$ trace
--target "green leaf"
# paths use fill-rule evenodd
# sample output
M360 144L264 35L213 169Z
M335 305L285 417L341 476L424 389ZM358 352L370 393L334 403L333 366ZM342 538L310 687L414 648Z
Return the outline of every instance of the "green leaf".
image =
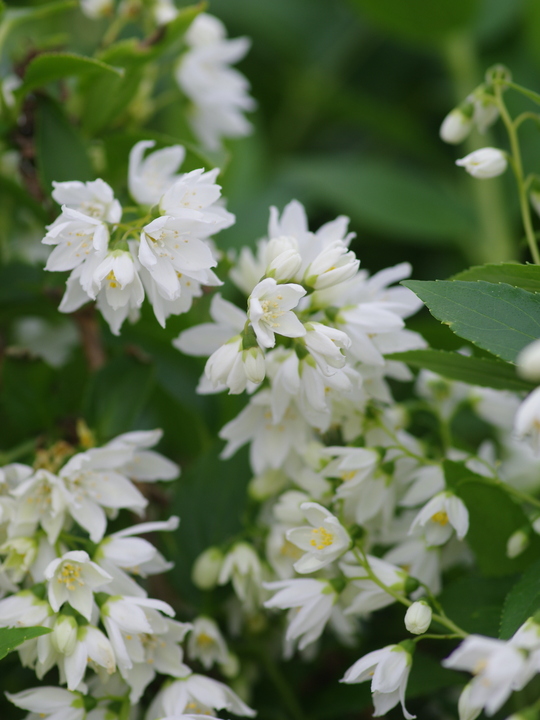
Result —
M471 282L459 281L404 281L402 284L409 288L423 300L434 317L450 327L455 334L512 363L520 351L527 345L540 337L540 296L506 284L495 284L482 281Z
M460 462L444 461L444 469L446 484L464 501L469 513L469 528L465 540L475 555L480 572L487 577L499 577L519 573L540 556L540 537L533 534L528 548L516 558L507 558L506 551L508 539L516 530L529 526L529 521L523 510L504 489L504 484L497 486L493 482L470 471Z
M108 440L118 434L135 429L134 425L149 396L154 380L154 366L142 363L131 357L119 357L110 361L90 379L83 404L84 416L88 423L96 432L101 441Z
M529 292L540 292L540 266L530 264L524 265L516 263L500 263L472 267L453 276L450 280L467 281L484 281L494 283L505 283L520 288Z
M324 207L347 213L355 223L372 230L391 234L393 238L440 245L442 241L453 243L471 235L474 231L474 221L469 209L458 200L455 194L448 193L436 177L423 176L404 167L398 167L382 161L359 158L355 160L337 157L332 159L316 158L296 161L284 167L283 177L286 184L291 186L291 191Z
M71 53L44 53L34 58L28 66L24 78L24 82L16 92L18 96L23 96L35 88L42 86L65 77L74 76L84 76L91 75L93 79L99 75L122 77L124 73L123 68L117 68L95 59Z
M387 355L387 359L402 361L413 367L426 369L450 379L484 387L490 387L498 390L527 391L532 391L536 385L520 379L516 374L514 365L494 359L465 356L458 353L432 349L415 350Z
M460 627L470 633L475 633L494 637L498 637L501 612L506 596L514 581L514 577L498 578L485 578L474 576L466 576L449 583L438 598L446 614Z
M32 639L51 632L50 628L35 626L37 627L11 628L0 628L0 659L4 658L6 655L19 645L27 640Z
M56 2L27 7L14 7L6 8L4 15L5 22L10 24L12 27L28 21L30 22L43 19L55 14L61 12L75 8L78 4L77 0L59 0Z
M408 40L424 42L431 45L437 43L443 38L465 26L475 18L479 2L476 0L408 0L354 0L354 4L370 19L383 30L389 33Z
M43 96L38 97L36 145L36 158L38 170L43 189L49 194L52 189L52 181L58 182L75 180L86 181L93 179L94 175L89 158L86 151L86 146L76 127L67 118L61 106L50 98Z
M540 559L530 566L520 579L513 587L508 594L505 601L501 617L500 630L500 638L505 639L510 638L523 623L540 609Z
M41 204L36 201L25 189L15 182L3 175L0 175L0 190L3 194L10 195L19 204L29 209L41 222L46 223L49 219L46 211Z

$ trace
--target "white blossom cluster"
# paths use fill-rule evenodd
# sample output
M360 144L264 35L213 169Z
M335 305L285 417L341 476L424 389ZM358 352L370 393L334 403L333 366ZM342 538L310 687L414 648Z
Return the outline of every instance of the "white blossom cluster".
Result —
M14 704L31 712L30 717L102 720L126 717L126 708L136 704L158 673L170 678L152 702L147 719L188 717L194 714L212 716L221 709L251 717L255 713L223 683L193 672L184 662L181 643L189 632L188 655L209 669L215 662L227 667L234 661L216 624L210 618L197 618L193 624L174 621L175 610L166 602L151 598L137 579L163 572L173 567L142 534L177 529L179 520L174 516L167 521L143 522L108 534L107 525L123 508L140 515L148 503L137 485L176 478L179 467L152 449L161 437L161 431L137 431L118 436L101 448L93 447L75 454L73 449L61 443L39 458L39 469L14 463L1 468L0 531L2 535L0 577L0 627L46 627L49 633L23 643L18 650L22 664L33 669L40 680L56 667L61 687L47 685L7 695Z
M472 561L465 541L469 526L468 508L444 475L445 457L488 479L519 484L538 473L539 463L526 441L523 416L527 414L528 432L534 432L533 411L520 410L520 395L449 381L428 371L421 371L415 383L416 401L428 410L441 428L448 428L459 409L466 406L491 426L499 445L487 440L472 454L443 443L441 457L436 460L426 444L407 431L407 412L394 401L387 379L411 380L411 375L402 364L384 357L394 352L424 347L422 337L404 328L403 320L420 305L410 291L391 284L409 275L410 267L402 264L369 277L348 245L347 218L340 218L310 233L302 205L292 201L281 214L272 208L267 238L259 242L255 253L244 248L230 272L233 282L248 296L244 310L215 294L210 307L211 322L186 329L173 344L188 355L209 356L198 392L248 393L248 405L219 433L227 443L222 456L226 459L248 442L253 476L249 489L252 497L261 503L258 526L265 529L265 541L244 539L225 551L211 547L198 558L193 570L194 583L206 589L231 582L240 605L248 616L263 607L288 611L283 653L288 659L296 650L312 655L326 626L346 645L354 644L361 619L396 602L409 606L403 622L410 633L421 636L430 626L445 569ZM404 697L415 645L408 640L365 655L346 672L342 682L355 683L371 679L375 714L381 716L400 702L407 719ZM539 669L535 654L520 644L521 670L498 689L496 702L480 680L467 687L461 704L492 712L501 707L512 690L522 688ZM477 671L457 651L448 658L447 666ZM523 551L527 543L516 536L508 545L509 558ZM518 647L514 638L497 646ZM511 431L514 415L518 433ZM462 711L461 720L474 717Z
M93 299L115 335L119 334L122 323L128 318L133 322L139 317L139 310L146 294L160 323L164 327L168 315L186 312L191 306L193 298L202 295L202 285L220 285L212 269L218 263L209 237L234 223L234 217L220 203L221 188L216 184L218 169L207 172L201 169L182 174L175 174L186 156L183 146L174 146L155 151L144 158L145 151L154 146L154 141L141 141L134 146L130 154L128 185L130 193L145 215L132 221L123 221L122 208L109 185L101 179L84 183L78 181L54 183L53 198L62 206L62 213L47 229L43 242L55 246L48 259L46 269L52 271L71 271L59 310L69 314Z

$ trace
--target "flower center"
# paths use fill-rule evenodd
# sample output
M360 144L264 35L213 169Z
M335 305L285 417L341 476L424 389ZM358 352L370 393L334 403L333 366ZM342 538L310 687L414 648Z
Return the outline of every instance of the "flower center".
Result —
M81 568L79 564L65 563L64 564L61 571L57 579L58 582L66 585L67 590L74 591L77 585L81 587L85 585L85 583L81 578Z
M206 647L215 643L214 638L203 632L199 633L197 637L197 641L201 646Z
M110 271L107 276L106 278L109 282L109 287L114 288L118 287L118 283L115 276L114 271Z
M273 327L279 327L279 322L275 322L280 316L284 314L284 311L280 309L279 303L275 300L262 300L261 305L264 315L264 321L268 324ZM277 296L278 300L282 299L282 296Z
M444 527L449 521L448 514L444 511L439 511L432 515L431 519L432 521L437 523Z
M334 538L333 534L321 526L317 529L313 529L312 532L313 537L309 543L318 550L321 550L329 546L333 543Z

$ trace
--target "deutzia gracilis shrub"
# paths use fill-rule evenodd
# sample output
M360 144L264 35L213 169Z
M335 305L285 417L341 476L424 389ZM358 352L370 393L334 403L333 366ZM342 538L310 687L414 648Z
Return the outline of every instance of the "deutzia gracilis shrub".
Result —
M364 2L310 5L309 22L303 4L225 4L185 6L172 0L61 0L0 6L1 116L0 131L0 419L0 659L5 669L0 705L6 717L60 720L175 720L237 716L295 720L368 717L537 719L540 714L540 290L538 137L540 94L515 82L506 66L494 65L475 88L476 52L490 38L490 49L520 9L497 10L505 19L470 15L453 0L404 10L396 0L386 0L370 10ZM404 104L400 70L414 86L415 103ZM464 96L452 110L443 71ZM451 163L435 132L444 142L459 149Z

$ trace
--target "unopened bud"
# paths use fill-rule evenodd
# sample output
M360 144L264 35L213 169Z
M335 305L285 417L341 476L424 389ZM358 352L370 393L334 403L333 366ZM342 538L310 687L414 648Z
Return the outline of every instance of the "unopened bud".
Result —
M507 542L506 551L507 557L511 559L515 558L521 554L528 546L530 542L529 535L529 528L525 529L521 528L513 533L509 538Z
M246 375L251 382L258 384L264 380L265 374L265 357L260 347L257 346L243 351L242 358Z
M475 720L480 715L483 706L479 705L473 704L471 700L472 686L469 682L464 688L458 701L458 706L459 720Z
M519 375L525 379L535 382L540 381L540 338L526 346L518 355L516 359L517 371Z
M78 627L77 622L73 616L64 615L60 615L56 621L50 638L53 646L58 652L64 655L71 655L74 651L77 639Z
M498 148L484 147L471 153L463 158L456 161L456 165L463 167L472 176L478 179L487 179L496 177L504 173L507 167L507 161L505 153Z
M405 626L410 633L418 635L425 633L431 624L432 616L432 610L426 601L421 600L413 603L408 609L405 616Z
M504 84L512 82L512 75L510 70L505 66L501 64L496 64L487 69L485 76L485 81L488 86L494 83L502 83Z
M474 108L472 104L467 104L466 106L454 108L445 118L442 123L439 132L441 139L445 142L452 144L459 144L470 134L473 124L473 119L472 119Z
M199 589L208 590L216 586L219 574L223 563L224 557L222 551L216 547L210 547L197 557L192 569L192 581Z

